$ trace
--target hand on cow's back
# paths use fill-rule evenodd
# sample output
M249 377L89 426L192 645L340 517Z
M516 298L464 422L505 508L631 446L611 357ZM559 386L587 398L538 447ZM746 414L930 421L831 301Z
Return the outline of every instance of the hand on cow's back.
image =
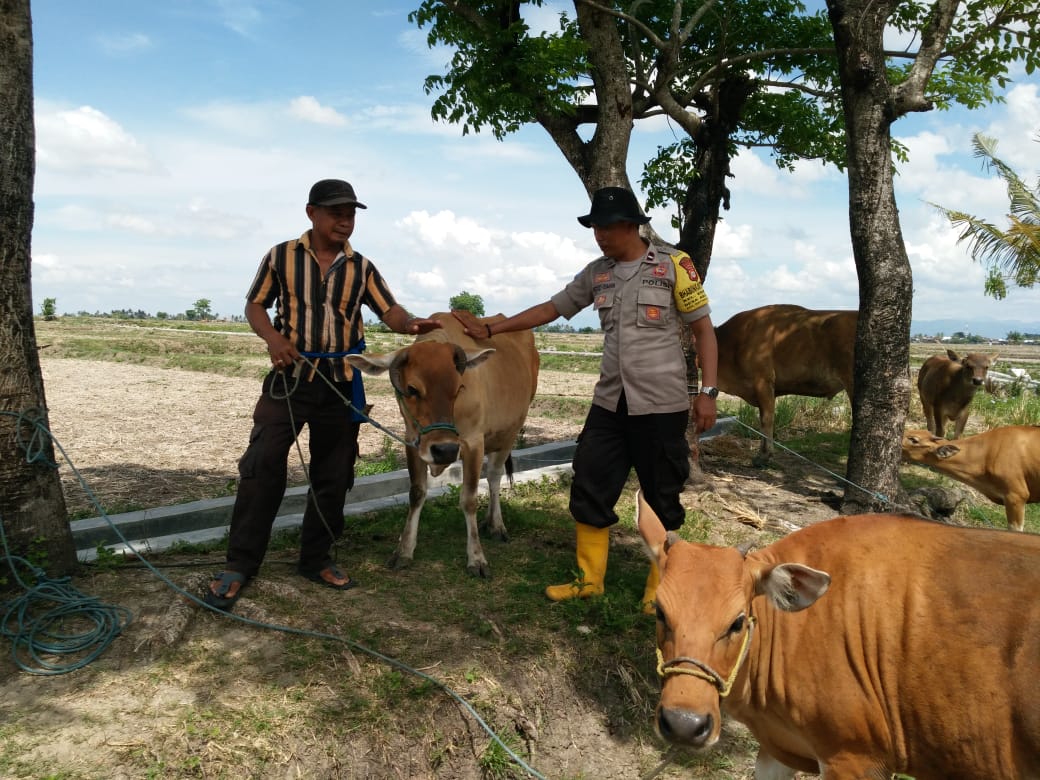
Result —
M466 335L473 337L486 336L486 328L482 322L470 311L462 309L454 309L450 312L455 318L461 324Z

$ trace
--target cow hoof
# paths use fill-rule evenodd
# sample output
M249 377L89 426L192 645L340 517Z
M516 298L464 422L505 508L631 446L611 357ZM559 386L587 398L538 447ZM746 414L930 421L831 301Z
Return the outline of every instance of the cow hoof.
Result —
M509 538L508 531L504 528L495 528L485 523L482 527L483 532L490 538L503 542L508 542Z
M395 553L387 562L387 567L392 570L402 570L408 568L412 565L413 559L410 557L406 557Z
M467 567L467 571L470 575L484 579L490 579L492 575L490 566L487 562L471 563Z

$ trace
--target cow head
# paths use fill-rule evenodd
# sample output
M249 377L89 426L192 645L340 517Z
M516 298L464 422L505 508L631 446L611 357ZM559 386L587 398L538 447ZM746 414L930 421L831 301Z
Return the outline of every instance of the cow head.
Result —
M989 367L996 362L999 354L988 355L980 353L970 353L961 358L952 350L948 348L947 353L950 360L960 364L960 374L966 384L970 384L977 387L984 385Z
M723 548L686 542L666 530L640 493L637 498L637 525L648 550L659 566L662 578L656 593L658 666L662 689L656 716L657 731L667 741L699 748L712 746L719 738L721 726L721 703L727 697L746 699L749 676L754 673L758 645L754 640L755 617L751 606L795 612L807 608L828 590L830 575L797 563L778 563L770 559L767 548L760 555L735 548Z
M939 437L926 430L906 430L902 439L902 455L905 462L929 464L952 457L960 452L960 447L943 437Z
M367 374L378 375L387 371L404 419L409 446L415 446L421 458L437 474L457 459L460 446L454 419L454 408L457 397L465 388L462 378L464 371L482 364L496 350L489 348L467 352L460 346L441 341L420 341L392 353L368 355L349 355L345 358L353 367Z

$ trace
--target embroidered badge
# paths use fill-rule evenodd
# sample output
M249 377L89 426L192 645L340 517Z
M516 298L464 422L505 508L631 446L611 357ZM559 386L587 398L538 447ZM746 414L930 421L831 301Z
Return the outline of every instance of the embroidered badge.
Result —
M663 263L656 265L653 271L653 275L657 277L661 277L666 276L667 272L667 265Z
M661 319L661 311L658 307L654 306L648 306L646 310L646 314L647 320L653 321L657 321Z
M594 284L601 284L608 283L611 279L610 272L599 272L594 277Z
M601 307L606 301L606 295L600 295L595 298L594 303L595 307Z

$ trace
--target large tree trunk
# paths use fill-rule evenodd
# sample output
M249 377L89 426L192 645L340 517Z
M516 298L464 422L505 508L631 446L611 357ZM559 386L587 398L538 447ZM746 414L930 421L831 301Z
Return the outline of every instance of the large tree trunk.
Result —
M730 175L730 139L738 126L743 109L756 87L750 79L735 75L724 80L710 97L710 104L700 105L706 112L695 139L698 149L697 162L684 199L680 237L677 246L689 254L702 280L706 281L720 210L729 208L729 191L726 180ZM700 465L698 436L692 416L685 434L690 450L690 485L699 485L705 481ZM698 385L696 350L688 327L680 324L679 330L687 367L687 385Z
M852 429L847 471L848 481L841 510L845 513L891 509L900 494L901 437L910 401L909 347L912 298L912 275L903 240L894 194L891 152L891 91L887 79L882 45L884 26L893 2L827 0L837 46L847 142L851 237L860 290L860 312L855 351L855 385Z
M26 558L31 548L34 561L43 562L49 574L67 575L77 562L59 476L54 463L54 448L49 438L37 439L39 431L32 421L34 417L49 431L42 376L34 331L30 277L30 253L33 216L34 136L31 22L29 0L0 0L0 141L0 518L11 552ZM7 564L0 558L0 570Z

